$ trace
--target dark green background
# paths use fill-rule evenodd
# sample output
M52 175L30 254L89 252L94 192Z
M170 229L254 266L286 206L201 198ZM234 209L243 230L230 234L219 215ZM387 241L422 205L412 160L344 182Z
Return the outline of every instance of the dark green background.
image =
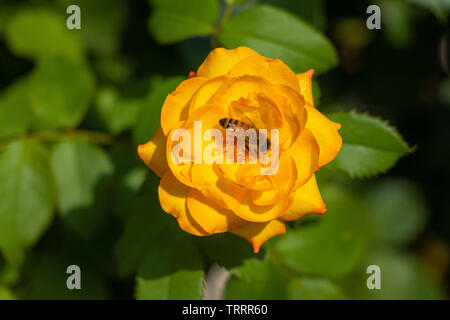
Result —
M370 144L392 145L397 148L392 161L374 159L374 169L368 170L368 161L350 152L320 171L318 180L329 211L323 217L308 217L288 225L288 233L263 245L263 252L255 257L246 241L231 235L197 238L186 234L177 227L175 220L161 211L156 194L158 178L144 167L136 155L136 146L151 138L159 119L159 111L164 99L190 71L196 70L211 49L211 33L226 5L212 0L194 0L189 10L184 7L189 1L88 0L84 1L33 1L3 0L0 4L0 149L0 298L53 299L93 298L146 299L201 298L205 271L214 263L225 266L232 274L224 297L234 299L436 299L449 297L450 225L449 183L450 177L450 81L448 77L448 1L405 0L353 1L283 0L238 1L230 20L223 25L219 46L249 45L248 39L231 35L233 30L253 31L278 43L302 47L316 31L296 25L300 18L330 40L336 51L336 60L331 46L321 42L323 50L308 47L311 63L255 43L254 48L269 56L284 59L297 73L316 63L315 101L320 110L344 125L344 143L357 140ZM203 23L179 27L164 15L164 3L178 3L177 10ZM65 8L72 3L80 4L82 15L82 31L68 31L65 27ZM382 272L382 290L370 292L366 287L366 267L371 264L380 265ZM83 290L66 290L66 267L71 264L81 265ZM371 4L381 5L382 30L368 30L365 26L366 8ZM416 147L415 151L401 158L409 149L391 127L396 127L408 145ZM387 134L387 143L380 142L382 134ZM356 110L359 114L334 112ZM305 30L302 35L291 30ZM374 119L388 120L389 125Z

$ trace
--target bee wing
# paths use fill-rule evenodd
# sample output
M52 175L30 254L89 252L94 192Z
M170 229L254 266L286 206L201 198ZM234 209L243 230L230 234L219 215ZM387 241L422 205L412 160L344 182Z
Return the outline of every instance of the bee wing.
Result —
M249 117L243 113L242 114L242 122L243 122L250 126L250 128L256 128L255 124L249 119L251 118L247 118Z

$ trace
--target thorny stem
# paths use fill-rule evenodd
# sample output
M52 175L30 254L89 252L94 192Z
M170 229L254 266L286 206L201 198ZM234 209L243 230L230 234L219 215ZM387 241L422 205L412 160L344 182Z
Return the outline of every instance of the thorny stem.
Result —
M231 3L227 3L224 13L218 25L213 32L213 37L211 41L211 49L217 48L218 44L218 36L220 33L225 23L230 17L233 11L234 7L235 6Z

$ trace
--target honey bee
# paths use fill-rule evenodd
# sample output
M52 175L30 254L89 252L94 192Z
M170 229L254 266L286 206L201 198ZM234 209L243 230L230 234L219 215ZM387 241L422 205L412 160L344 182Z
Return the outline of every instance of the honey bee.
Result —
M268 137L263 137L265 143L261 147L260 140L261 137L260 132L250 119L246 118L244 121L236 119L230 118L223 118L219 120L220 126L225 129L232 129L236 130L240 128L245 131L249 129L254 129L256 132L256 145L260 148L260 152L266 152L270 150L271 143ZM249 136L245 135L245 148L247 152L250 150L250 141Z

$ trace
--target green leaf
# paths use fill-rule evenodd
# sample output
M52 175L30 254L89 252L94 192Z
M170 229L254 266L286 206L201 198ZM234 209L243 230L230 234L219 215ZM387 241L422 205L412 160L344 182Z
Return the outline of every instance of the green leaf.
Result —
M442 21L446 21L450 12L450 1L446 0L407 0L407 2L413 3L430 11L439 19Z
M32 115L27 98L27 79L20 79L7 88L5 92L0 99L0 138L22 134L28 129Z
M240 266L246 258L253 257L254 253L246 240L229 233L223 233L221 234L216 234L206 237L198 237L197 240L206 256L216 263L228 269L235 267Z
M7 300L15 300L17 299L15 295L6 287L0 285L0 301Z
M225 0L227 4L234 5L242 5L252 1L255 1L253 0Z
M306 277L290 279L288 287L288 298L295 300L341 300L348 299L346 295L342 290L342 289L332 282L326 279Z
M369 177L380 173L385 172L395 164L399 158L413 151L404 141L395 128L380 119L372 117L366 114L362 114L353 111L349 112L341 112L326 115L331 120L340 123L342 127L339 132L343 139L343 146L335 160L329 166L348 173L352 177Z
M50 224L53 216L55 200L55 188L48 155L45 149L39 143L25 140L10 143L0 156L0 247L10 260L19 259L21 252L34 244Z
M226 299L241 300L282 299L286 299L287 297L286 287L288 283L288 279L284 271L270 261L269 259L261 260L254 258L245 260L242 266L235 268L231 270L232 275L228 282L226 289Z
M197 36L203 36L212 34L219 14L219 6L217 0L190 0L187 6L185 0L150 0L153 7L153 11L149 21L149 27L158 42L162 44L167 44L177 42L189 38Z
M4 37L4 35L5 29L16 8L12 3L2 3L0 6L0 37Z
M403 253L397 253L389 251L377 251L372 253L356 271L351 278L351 282L348 278L349 283L355 285L353 298L360 299L378 299L383 300L398 299L402 300L427 299L433 300L438 299L444 299L443 289L436 281L426 270L418 259L409 254ZM381 275L380 280L381 290L368 290L367 285L368 277L372 274L368 274L366 270L369 265L374 265L379 266Z
M150 175L148 168L142 165L142 161L138 157L135 145L121 145L114 146L110 153L111 159L114 165L114 191L113 195L114 201L114 205L112 209L115 215L120 218L125 218L129 216L133 210L134 206L139 202L136 195L139 189L143 187L148 172ZM156 196L157 185L149 194L154 193ZM157 198L151 198L152 201L156 199L158 202Z
M71 245L65 238L64 229L52 228L48 235L44 238L39 247L30 254L23 269L24 274L25 284L20 293L20 299L43 300L71 300L108 299L107 284L105 280L105 276L101 274L96 261L91 259L85 250L81 250L85 244ZM67 286L68 277L72 274L67 274L67 268L71 265L76 265L80 267L80 277L81 290L75 289L69 290Z
M81 65L75 64L67 60L59 58L47 58L41 60L33 72L30 79L29 86L29 95L31 107L40 123L38 126L49 127L76 127L81 121L88 108L90 99L94 88L94 80L89 70Z
M201 299L203 295L203 289L204 275L202 257L191 236L179 229L178 225L173 220L161 235L152 241L151 245L148 249L147 253L138 271L137 280L136 295L137 299L148 299L153 300L169 299L173 300L186 299Z
M94 1L88 0L60 0L61 4L61 10L65 10L70 5L78 5L81 10L81 30L73 31L80 33L86 43L87 47L100 54L109 55L116 53L119 48L121 39L121 34L128 12L128 8L124 0L117 0L113 1L105 0L98 0Z
M67 140L59 143L52 149L51 156L51 160L58 188L58 204L59 212L66 222L75 230L85 237L91 237L95 231L102 223L106 213L109 194L107 187L108 179L112 173L113 167L107 153L97 146L84 142Z
M2 261L2 257L0 255L0 287L3 283L3 285L11 286L15 285L20 281L21 275L21 271L22 261L17 261L17 263L10 263Z
M404 47L410 45L414 39L414 26L416 14L415 8L406 1L398 0L387 1L379 0L374 3L380 7L383 17L383 27L382 29L389 41L396 47Z
M84 52L83 43L78 33L68 29L65 22L65 12L56 12L42 8L25 8L20 10L10 18L8 25L6 27L6 41L12 52L18 56L36 59L41 57L56 56L62 56L72 60L79 61L82 59Z
M318 73L324 72L337 65L337 58L335 50L330 42L319 32L299 18L282 10L266 5L260 5L244 11L238 14L225 23L219 37L220 42L227 48L233 48L239 46L247 46L254 49L263 55L272 58L279 58L296 72L302 72L312 68Z
M404 246L410 243L421 232L425 225L427 213L426 203L421 193L415 184L407 180L396 178L391 178L380 181L375 185L364 195L368 205L368 212L374 224L374 234L377 240L385 244L392 246Z
M174 224L175 222L169 215L162 210L159 204L157 189L160 180L154 175L150 174L150 176L143 185L139 196L134 198L134 207L130 208L131 211L127 218L124 232L120 238L115 249L119 271L119 275L125 276L129 275L136 271L148 251L156 240L167 228L170 223Z
M157 78L152 81L150 92L146 100L139 113L137 122L136 123L133 134L134 140L138 145L146 142L152 138L160 122L160 117L161 109L167 96L176 89L176 87L186 78L181 76L171 77L172 78L162 79Z
M334 277L338 277L350 272L361 258L368 239L369 229L369 223L366 217L361 214L365 209L359 200L357 196L343 189L341 185L329 184L321 189L328 211L310 223L301 225L295 230L290 231L285 235L276 239L273 249L273 254L279 262L298 273Z
M302 18L306 21L312 24L318 28L323 28L326 23L326 16L325 5L324 0L293 1L291 0L261 0L260 2L264 4L274 5L279 8L281 8Z
M100 118L105 124L110 133L117 134L132 127L136 121L138 113L143 102L139 99L127 99L119 97L116 91L112 88L104 88L99 91L96 101L95 108Z

